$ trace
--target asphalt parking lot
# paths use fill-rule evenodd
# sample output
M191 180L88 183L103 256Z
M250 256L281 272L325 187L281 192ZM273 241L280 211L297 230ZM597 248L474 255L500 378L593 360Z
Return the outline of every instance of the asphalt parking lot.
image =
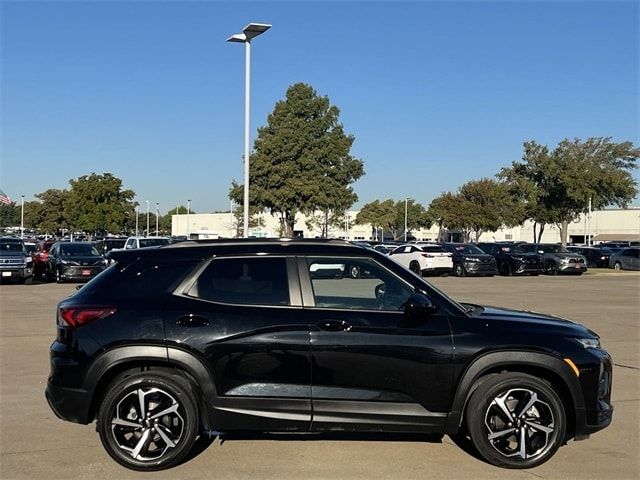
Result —
M433 478L516 479L545 478L640 479L639 441L640 431L640 273L622 273L586 274L582 277L466 278L436 278L429 281L459 300L552 313L579 321L598 332L615 361L613 397L615 412L612 426L583 442L571 442L560 450L551 461L533 470L509 471L493 467L474 457L447 437L441 439L421 436L333 436L265 435L252 438L233 436L215 440L201 453L180 467L154 474L144 474L128 471L111 460L102 448L93 425L81 426L57 420L47 405L43 393L48 372L48 348L55 334L54 315L56 302L76 289L74 285L38 284L24 286L0 285L0 479L30 478L65 479L87 478L230 479L259 478L296 479L398 479Z

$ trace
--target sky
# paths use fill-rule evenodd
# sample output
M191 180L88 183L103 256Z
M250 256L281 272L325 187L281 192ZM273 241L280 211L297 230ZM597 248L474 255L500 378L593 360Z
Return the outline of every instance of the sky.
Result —
M244 46L224 41L250 22L269 23L274 27L252 43L251 139L289 85L305 81L340 108L344 129L356 138L351 153L364 161L366 174L354 186L360 199L356 207L375 199L411 197L425 204L444 191L452 191L468 180L491 176L522 157L522 143L528 139L551 145L566 137L606 136L639 143L639 2L517 1L240 2L196 1L44 1L1 1L1 84L0 188L16 200L23 194L27 200L47 188L67 188L69 179L94 172L112 172L137 194L138 202L159 202L161 212L191 200L195 212L229 209L228 189L232 179L243 179Z

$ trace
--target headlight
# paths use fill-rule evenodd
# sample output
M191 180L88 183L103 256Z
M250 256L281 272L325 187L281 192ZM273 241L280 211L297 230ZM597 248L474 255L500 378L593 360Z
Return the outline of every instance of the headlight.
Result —
M27 265L31 263L32 263L32 258L30 257L25 257L25 264L27 264Z
M561 262L563 263L567 263L569 262L569 258L567 257L561 257Z
M585 348L587 349L592 348L600 348L601 345L599 339L591 338L576 338L572 339L579 343Z
M472 257L465 257L465 262L474 262L472 263L479 262L480 260L480 259Z

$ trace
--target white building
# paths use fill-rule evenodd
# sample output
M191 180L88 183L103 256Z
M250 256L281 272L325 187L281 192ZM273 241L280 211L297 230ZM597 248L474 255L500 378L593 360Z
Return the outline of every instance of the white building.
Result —
M640 207L631 207L626 209L609 209L592 212L589 223L583 214L577 221L570 224L568 230L568 241L575 243L583 243L588 229L594 242L613 240L640 240ZM191 238L231 238L236 236L236 221L231 213L215 213L211 214L172 215L172 236L185 236L189 232ZM383 232L373 232L370 224L356 225L355 220L358 211L349 211L348 215L349 223L345 222L344 228L330 228L329 236L335 238L345 238L349 240L380 240ZM480 241L533 241L533 223L527 221L524 225L512 228L502 228L494 232L486 232L481 235ZM262 217L264 226L250 229L250 236L259 237L278 237L280 233L280 226L277 218L263 212ZM301 214L297 214L294 231L309 239L321 235L320 227L314 229L307 226L307 218ZM435 241L438 237L438 227L434 226L430 229L421 229L409 233L418 240ZM560 241L560 231L556 225L546 225L541 242L556 243Z

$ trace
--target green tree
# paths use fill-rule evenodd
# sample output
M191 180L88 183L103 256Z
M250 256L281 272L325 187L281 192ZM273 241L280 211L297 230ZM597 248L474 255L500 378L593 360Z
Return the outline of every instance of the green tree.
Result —
M172 230L172 215L180 214L181 215L187 215L187 207L180 205L175 208L171 209L164 215L160 217L161 230L170 234ZM189 214L194 214L196 213L193 209L189 209ZM146 216L145 221L146 223Z
M121 180L110 173L98 174L94 173L70 180L71 188L64 206L64 215L71 228L91 233L113 233L122 231L127 223L127 219L134 207L133 199L135 195L133 191L123 189Z
M410 231L423 228L431 228L431 221L427 214L425 207L413 199L409 198L406 202L407 220L407 230ZM404 234L405 212L405 200L400 200L395 205L396 215L393 233L395 239Z
M70 228L65 213L65 209L66 203L69 197L69 191L62 189L48 189L35 195L38 205L34 205L29 215L30 219L29 221L34 223L34 228L36 228L42 233L48 233L55 234L59 233L62 228ZM28 214L25 210L25 218Z
M387 199L382 201L378 200L365 204L356 216L355 220L356 224L370 224L372 229L372 238L376 238L376 230L381 228L385 231L390 231L395 238L398 213L395 202L391 199Z
M462 197L459 193L446 192L433 199L428 208L427 214L431 221L439 227L438 240L440 241L444 240L444 230L457 231L463 234L464 240L469 242L472 231L468 220L471 214L469 202Z
M461 186L458 193L465 217L461 219L463 230L471 230L475 235L475 242L479 241L481 234L487 231L494 231L503 226L510 227L521 224L525 219L524 206L518 197L513 195L508 185L492 179L484 178L479 180L470 181Z
M275 215L279 218L284 236L292 236L297 212L311 214L318 210L329 213L345 211L357 198L351 185L364 174L363 162L349 154L355 137L345 134L343 127L338 121L339 108L330 104L328 96L319 96L312 87L303 83L297 83L288 88L285 99L277 102L273 111L268 117L267 125L259 128L250 164L250 203ZM230 198L237 204L242 204L242 186L234 183L230 190Z
M590 198L594 209L602 209L612 205L624 207L638 194L637 183L630 172L637 167L640 150L629 141L616 143L609 137L594 137L583 141L579 139L570 140L564 139L551 151L547 146L541 145L534 141L525 142L522 161L512 163L511 167L503 168L499 176L509 182L512 188L522 187L527 216L540 225L547 223L555 223L560 227L561 244L566 245L568 224L586 211Z
M243 205L235 205L233 209L233 228L236 232L236 236L241 238L244 224L244 209ZM262 211L259 207L250 205L249 210L249 228L259 228L265 226L265 222L261 215Z
M21 216L20 206L15 204L16 203L12 202L8 204L0 204L0 227L6 228L7 227L13 227L20 226Z

